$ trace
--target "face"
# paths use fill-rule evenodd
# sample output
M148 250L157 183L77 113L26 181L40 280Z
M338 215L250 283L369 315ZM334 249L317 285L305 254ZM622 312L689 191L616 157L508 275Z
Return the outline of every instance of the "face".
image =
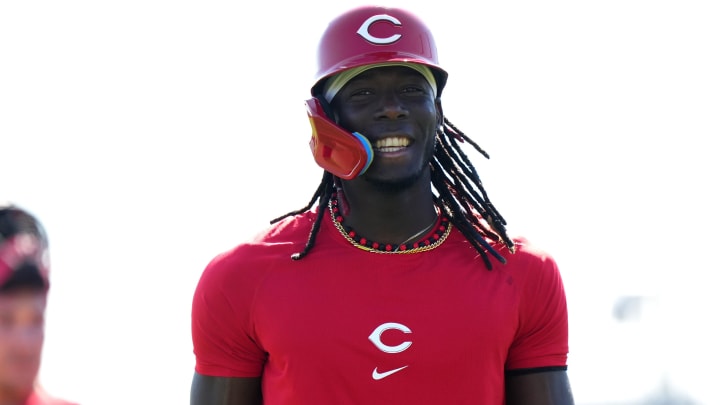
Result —
M374 153L373 163L362 177L366 180L381 184L399 185L411 183L420 177L428 168L428 163L433 155L436 131L442 120L439 102L433 93L430 85L421 74L411 68L398 66L374 68L359 75L348 82L332 101L332 106L340 125L351 132L359 132L371 142Z
M46 297L44 292L25 290L0 294L0 389L9 390L26 390L32 387L39 370L44 336L44 318L46 303Z

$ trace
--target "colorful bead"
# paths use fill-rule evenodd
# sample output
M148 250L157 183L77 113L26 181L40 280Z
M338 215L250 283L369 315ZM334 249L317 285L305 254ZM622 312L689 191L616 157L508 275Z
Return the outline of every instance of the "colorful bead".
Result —
M361 237L352 228L341 225L344 221L344 217L336 214L339 212L338 203L335 193L328 204L331 218L335 226L346 239L355 246L364 250L377 253L409 253L420 252L433 249L441 244L447 237L451 228L451 224L448 217L440 214L440 219L427 237L420 241L413 243L412 248L405 244L400 245L382 244L368 240L367 238Z

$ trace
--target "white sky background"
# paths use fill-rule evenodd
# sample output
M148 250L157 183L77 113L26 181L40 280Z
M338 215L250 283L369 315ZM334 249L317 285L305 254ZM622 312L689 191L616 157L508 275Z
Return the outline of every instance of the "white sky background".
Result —
M187 403L194 362L189 326L190 304L196 282L207 261L262 228L273 218L307 203L321 176L307 147L310 131L303 104L313 80L316 42L328 21L342 10L365 2L323 0L314 2L72 1L8 1L0 3L0 196L33 211L50 233L53 274L42 382L51 392L90 405ZM491 198L508 220L512 232L526 235L556 256L566 280L571 314L570 373L578 405L638 397L657 387L664 376L699 400L713 397L709 373L701 371L717 353L709 306L718 304L711 282L719 270L713 253L718 216L716 140L720 134L720 15L711 1L543 1L472 2L449 0L437 2L407 0L390 3L415 10L434 30L441 63L451 74L443 99L446 116L490 152L490 161L474 156ZM627 295L655 297L661 311L640 321L618 323L611 318L615 298Z

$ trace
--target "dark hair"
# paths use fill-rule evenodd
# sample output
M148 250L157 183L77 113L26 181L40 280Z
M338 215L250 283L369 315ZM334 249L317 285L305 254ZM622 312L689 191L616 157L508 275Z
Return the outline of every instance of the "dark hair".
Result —
M48 246L48 239L43 225L38 221L36 217L27 211L12 204L0 204L0 247L14 237L18 235L26 234L35 237L40 244L40 248L43 252L47 252ZM24 288L42 290L46 290L49 286L48 280L44 270L39 267L44 264L38 263L34 260L25 260L15 266L11 274L0 286L0 293L5 293Z
M505 258L486 240L499 241L507 247L510 252L514 252L514 243L505 230L506 221L490 201L477 172L467 155L462 150L458 142L467 143L486 158L490 157L483 149L444 117L442 127L438 130L433 158L430 162L431 180L435 190L434 200L471 244L481 255L488 270L493 269L489 254L505 264ZM290 216L296 215L309 210L318 200L318 216L312 226L307 243L302 251L292 255L293 259L298 260L305 256L313 248L323 214L334 191L334 176L325 170L319 186L306 206L272 220L271 224Z

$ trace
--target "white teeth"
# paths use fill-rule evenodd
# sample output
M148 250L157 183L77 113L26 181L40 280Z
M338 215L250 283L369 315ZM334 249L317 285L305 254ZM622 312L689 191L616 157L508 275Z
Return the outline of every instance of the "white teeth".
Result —
M384 150L392 148L392 151L399 150L399 148L409 146L409 139L402 137L390 137L388 138L384 138L377 141L374 145L376 149L382 149Z
M403 147L385 147L383 148L379 148L376 150L383 152L395 152L403 149Z

